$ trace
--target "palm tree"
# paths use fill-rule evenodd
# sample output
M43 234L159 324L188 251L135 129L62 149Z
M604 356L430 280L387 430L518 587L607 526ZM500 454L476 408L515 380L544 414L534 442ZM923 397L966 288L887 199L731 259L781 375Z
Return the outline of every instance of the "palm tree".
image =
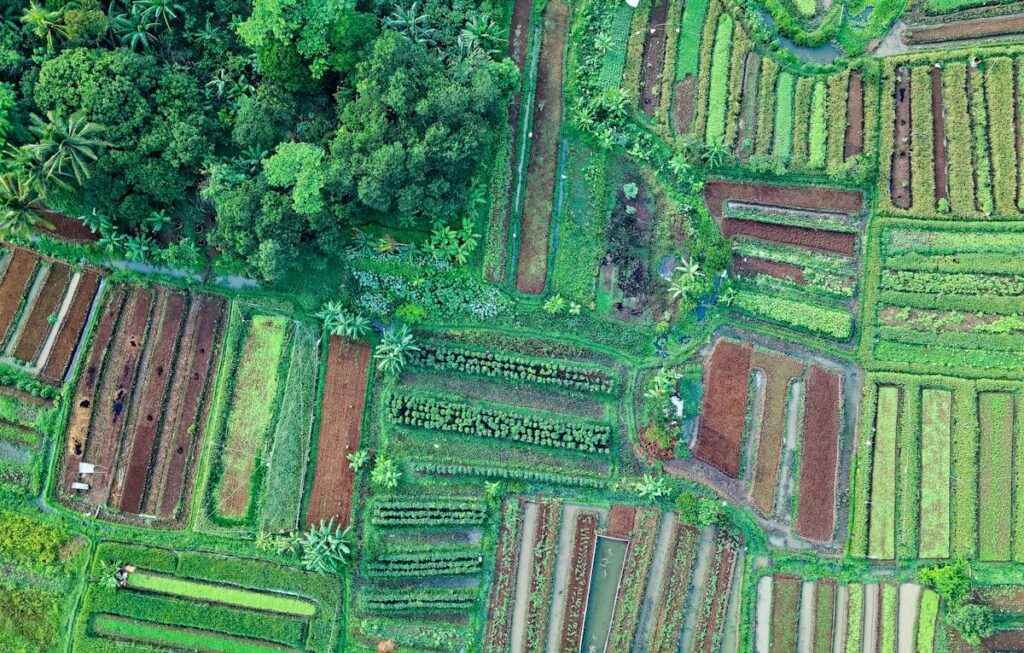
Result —
M396 375L400 373L412 353L420 351L409 328L403 323L399 328L392 326L385 329L382 340L375 349L374 357L377 361L378 370L389 375Z
M177 19L178 12L185 12L185 7L174 0L137 0L133 5L133 11L136 6L142 7L141 14L147 18L157 20L163 20L167 28L170 29L170 21Z
M22 23L29 27L34 35L46 41L48 50L53 50L56 37L64 38L68 35L65 27L60 23L61 15L59 11L50 10L32 0L29 7L25 10L20 19Z
M13 237L25 237L35 228L40 227L52 229L53 225L42 216L39 211L40 196L32 183L21 176L9 173L0 176L0 238L7 239Z
M300 544L302 549L302 564L306 570L322 574L335 573L342 567L347 565L351 551L351 527L342 530L340 526L336 525L333 519L326 521L322 520L319 524L303 534Z
M360 314L349 311L339 302L327 302L316 315L324 322L325 328L333 335L340 336L349 340L356 340L364 336L369 330L369 320Z
M698 264L694 261L688 260L684 258L674 270L675 274L679 276L689 283L693 282L703 275Z
M397 5L391 15L384 18L384 25L389 28L401 33L414 42L429 46L436 45L437 30L430 25L428 15L419 13L418 2L414 2L407 8Z
M130 14L120 13L114 16L112 20L113 31L120 35L120 43L134 50L148 50L157 40L151 30L157 26L156 22L152 21L138 5L133 5Z
M496 34L495 25L490 16L476 15L469 20L458 38L459 44L464 50L480 49L490 57L500 52L500 39Z
M708 146L703 155L705 161L709 167L714 168L719 167L725 164L729 157L729 149L721 142L716 141Z
M669 166L673 173L678 176L686 176L692 171L692 167L685 157L682 153L678 153L672 157L669 162Z
M96 149L108 144L99 138L106 128L101 125L87 121L82 113L76 112L66 119L61 115L48 110L45 120L37 114L32 114L30 130L37 138L37 142L24 146L42 166L42 172L46 179L59 179L66 176L72 176L80 186L90 175L89 164L97 159Z

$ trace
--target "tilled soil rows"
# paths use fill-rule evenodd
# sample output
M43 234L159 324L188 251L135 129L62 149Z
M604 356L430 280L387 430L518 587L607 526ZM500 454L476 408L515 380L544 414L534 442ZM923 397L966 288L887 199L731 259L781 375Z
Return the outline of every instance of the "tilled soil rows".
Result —
M723 235L730 236L742 235L778 243L799 246L822 251L836 253L851 257L856 255L856 245L857 239L854 234L759 222L751 220L728 218L724 222Z
M82 461L87 447L90 422L97 400L97 393L104 361L110 346L124 306L126 295L124 288L118 287L111 292L103 308L84 368L79 378L70 414L64 461L63 490L68 491L72 482L78 477L78 463Z
M696 76L689 75L676 84L673 91L672 112L672 123L676 134L683 134L687 132L694 115L694 97L696 90Z
M737 478L740 464L741 446L745 425L752 348L748 345L720 338L716 344L706 364L703 407L698 430L695 456L733 478Z
M864 99L862 79L860 71L851 71L848 84L847 101L847 123L844 141L844 160L863 153L864 137Z
M751 357L751 368L762 369L765 375L764 409L751 489L751 497L754 505L762 514L769 516L773 515L779 475L785 427L786 409L790 383L803 373L803 363L785 355L757 351Z
M510 527L504 515L509 509L507 505L503 511L503 520L499 532L495 555L495 568L488 606L488 616L483 649L487 651L496 651L507 650L510 643L511 625L515 591L515 584L518 572L519 544L522 529L524 506L521 500L508 499L518 501L518 511L514 524Z
M908 67L902 65L896 69L896 79L894 91L895 105L895 114L893 126L893 149L891 157L890 190L891 202L897 207L906 209L910 207L912 202L911 181L911 139L912 128L911 121L911 75Z
M595 513L579 513L576 518L572 555L570 562L569 580L566 592L566 603L561 636L561 650L580 650L586 603L595 549L598 521Z
M763 274L779 279L788 280L803 286L805 282L802 268L792 264L734 254L732 261L733 272L740 276L751 277Z
M628 539L633 528L636 510L633 506L613 505L609 511L605 530L605 534L611 537L623 539Z
M942 72L941 68L931 68L931 77L932 91L931 95L933 127L933 161L935 184L935 200L948 199L948 176L943 98Z
M82 272L68 311L58 329L57 336L40 373L41 378L49 383L59 384L64 380L69 366L80 341L99 285L100 278L95 272L88 270Z
M351 508L354 475L345 456L358 450L365 398L370 348L364 344L351 344L334 335L330 341L317 452L317 465L306 518L307 525L314 525L323 520L333 518L343 526L347 525Z
M26 250L15 248L3 278L0 282L0 341L9 330L22 301L29 289L29 285L39 260L38 256Z
M545 24L537 75L532 128L533 136L530 148L525 189L525 200L520 228L520 243L517 264L516 286L519 291L528 294L540 294L544 290L547 276L550 229L552 215L562 114L562 96L563 60L570 10L564 0L549 0L544 16Z
M175 351L186 313L187 301L183 294L171 293L163 298L162 309L155 321L156 334L146 354L141 373L142 388L131 405L132 422L125 445L125 456L122 460L123 475L118 477L112 495L113 502L124 512L137 513L141 511L164 406L170 383Z
M911 45L943 42L1015 34L1024 32L1024 14L1011 15L977 19L926 26L913 27L903 33L903 42Z
M68 288L71 278L71 269L63 263L55 262L51 266L43 285L28 314L13 352L15 357L23 362L31 364L39 353L51 330L50 317L57 312Z
M670 565L665 583L665 587L654 628L652 630L652 639L649 649L650 653L676 653L679 648L679 641L686 614L686 603L691 577L696 560L697 543L699 532L693 527L683 524L677 524L676 528L674 548L670 557Z
M712 591L713 595L708 603L696 635L695 653L714 653L717 642L721 639L721 634L724 627L736 559L736 550L732 542L728 541L720 542L721 552L716 576L707 589Z
M840 425L841 387L841 376L815 365L810 368L806 381L804 417L804 432L800 470L800 489L796 530L802 537L823 542L831 540L835 526L836 479Z
M666 21L669 4L669 0L662 0L656 5L650 11L643 56L641 99L641 107L646 114L653 116L660 105L662 82L662 77L665 61L666 39Z
M147 514L156 514L162 519L171 520L176 518L179 505L188 494L183 489L195 466L195 454L200 448L208 403L206 399L208 384L216 367L216 352L220 329L227 303L218 297L204 295L193 298L177 356L164 423L161 432L161 445L156 452L144 509Z
M857 192L814 186L785 186L757 183L749 183L720 180L711 180L704 186L704 198L710 213L717 219L723 219L726 201L771 206L845 213L850 215L860 213L862 206L862 195Z
M87 496L89 502L96 506L106 504L111 487L112 477L129 406L135 389L136 375L148 332L149 319L154 299L151 291L134 287L127 302L124 315L110 347L110 354L104 368L96 397L96 407L86 448L85 461L95 464L102 472L95 477Z

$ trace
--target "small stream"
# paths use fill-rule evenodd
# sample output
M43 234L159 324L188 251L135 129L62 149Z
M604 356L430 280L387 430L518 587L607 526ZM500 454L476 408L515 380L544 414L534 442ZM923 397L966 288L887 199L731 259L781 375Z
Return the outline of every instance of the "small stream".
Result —
M609 635L619 584L621 579L628 542L598 535L596 545L590 588L583 631L581 653L604 653Z

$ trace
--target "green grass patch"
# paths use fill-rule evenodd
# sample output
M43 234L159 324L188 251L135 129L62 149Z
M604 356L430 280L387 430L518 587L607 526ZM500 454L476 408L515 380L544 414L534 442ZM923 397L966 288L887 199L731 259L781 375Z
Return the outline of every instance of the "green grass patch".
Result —
M729 72L734 22L729 14L723 13L719 19L713 48L712 57L706 128L706 143L711 144L724 142L726 112L729 87Z
M238 607L305 617L312 617L316 612L316 606L308 601L298 598L191 580L141 571L137 571L128 575L127 584L129 588L198 600L210 601Z
M701 42L705 19L711 0L692 0L685 3L675 66L675 74L676 80L688 75L696 75L699 69ZM621 3L619 7L626 10L627 15L632 12L625 3Z
M926 388L921 391L921 428L922 444L921 499L921 531L920 558L945 558L949 556L950 480L951 415L952 397L950 391Z
M973 384L963 384L954 392L952 462L952 518L951 555L972 558L977 557L977 539L978 481L979 477L978 460L978 402Z
M874 449L872 465L869 557L877 559L892 559L895 554L896 446L899 419L899 389L893 386L879 386L876 406L873 445Z
M213 632L180 628L108 615L97 615L93 621L93 628L97 634L107 638L123 639L183 650L201 651L205 653L272 653L295 650L291 648L247 639L235 638L218 634Z
M1012 215L1018 213L1016 197L1018 177L1014 119L1015 112L1014 101L1015 97L1013 60L1006 57L998 57L986 61L985 80L989 127L989 147L991 155L994 203L994 210L1000 215Z
M933 653L935 642L935 633L940 602L938 596L933 590L923 590L919 609L916 653Z
M827 126L826 120L827 90L826 84L822 81L818 81L813 88L810 107L810 122L808 138L808 157L807 166L812 169L821 169L825 166L826 148Z
M974 170L976 182L977 203L980 210L986 215L991 215L995 210L994 204L992 182L992 172L988 142L988 135L989 131L985 85L981 69L974 69L969 76L970 96L970 113L974 151ZM1009 135L1000 134L999 138L1009 138Z
M967 68L965 63L953 62L944 66L942 74L943 84L943 100L945 119L945 133L947 144L947 162L949 174L949 200L952 211L961 214L976 214L971 128L966 87Z
M878 653L896 653L896 643L898 631L897 619L898 599L898 586L893 584L886 584L881 587L881 612L879 646Z
M983 392L978 395L980 438L980 468L985 471L980 475L979 536L979 555L982 560L1007 561L1011 559L1013 535L1012 506L1013 490L1013 466L1014 416L1014 398L1012 394L1000 392Z
M933 127L931 105L931 66L919 66L911 69L911 124L913 128L911 136L911 162L912 204L915 211L930 213L935 209L935 189Z
M776 159L784 164L788 164L792 153L793 123L793 101L795 78L791 73L785 71L779 74L776 92L776 103L774 121L774 130L773 155Z

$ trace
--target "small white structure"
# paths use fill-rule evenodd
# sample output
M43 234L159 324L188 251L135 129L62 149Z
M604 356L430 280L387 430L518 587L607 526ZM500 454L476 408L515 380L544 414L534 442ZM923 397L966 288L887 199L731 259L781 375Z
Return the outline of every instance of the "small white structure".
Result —
M78 473L82 475L87 475L95 473L95 465L91 463L84 462L80 462L78 466Z
M87 491L91 488L88 484L79 482L72 482L71 486L72 490L81 491Z

